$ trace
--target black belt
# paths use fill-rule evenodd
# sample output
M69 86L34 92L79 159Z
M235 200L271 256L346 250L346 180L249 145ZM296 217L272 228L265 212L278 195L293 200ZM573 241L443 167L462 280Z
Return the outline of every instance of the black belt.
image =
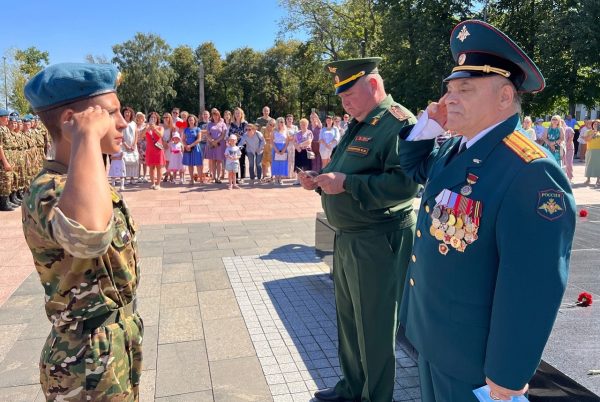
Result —
M133 315L136 311L137 304L135 298L133 301L126 305L118 309L108 313L95 317L90 318L83 321L82 326L83 332L90 332L97 328L107 326L113 324Z

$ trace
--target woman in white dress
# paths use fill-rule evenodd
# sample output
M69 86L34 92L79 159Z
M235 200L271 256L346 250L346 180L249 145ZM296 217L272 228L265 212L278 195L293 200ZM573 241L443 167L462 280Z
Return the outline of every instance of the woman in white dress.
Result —
M124 181L129 179L130 184L136 183L139 176L140 169L139 168L139 156L137 144L137 125L134 119L135 114L133 109L130 107L125 107L122 112L123 117L127 123L127 127L122 130L123 138L122 147L123 153L123 157L122 157L125 168L125 176Z

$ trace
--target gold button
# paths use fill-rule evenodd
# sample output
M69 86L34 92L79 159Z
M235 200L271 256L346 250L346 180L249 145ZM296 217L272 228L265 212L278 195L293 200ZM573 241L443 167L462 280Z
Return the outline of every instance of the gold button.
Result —
M414 287L415 283L414 279L412 278L411 277L409 282L411 287Z
M421 232L422 231L418 230L416 232L417 237L421 238L419 237L421 237Z
M430 211L430 209L428 205L426 205L425 208L426 213L429 213Z
M412 261L415 262L416 262L416 256L414 255L412 255Z

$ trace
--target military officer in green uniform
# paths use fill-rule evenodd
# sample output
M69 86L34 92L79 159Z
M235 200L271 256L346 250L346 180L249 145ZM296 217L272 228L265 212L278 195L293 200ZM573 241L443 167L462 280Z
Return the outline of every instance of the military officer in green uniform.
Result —
M530 58L506 35L484 21L469 20L458 24L451 33L450 44L456 65L446 80L447 92L438 103L431 104L415 126L400 131L401 164L410 177L425 185L417 223L416 237L400 316L408 338L419 353L419 369L423 402L476 402L473 390L486 386L479 391L494 400L507 400L526 393L552 328L566 286L571 247L575 226L575 204L569 182L562 170L540 147L519 132L520 93L539 92L545 87L543 76ZM434 138L446 129L460 134L434 150Z
M331 62L325 68L334 77L336 91L346 111L354 117L333 153L330 163L320 172L307 172L300 174L302 186L307 189L315 189L320 192L323 207L329 221L336 229L334 257L334 278L339 344L339 358L343 376L334 388L319 391L314 395L317 399L327 401L391 401L394 387L395 369L395 336L397 328L397 314L413 240L415 220L412 203L418 190L417 184L406 176L399 163L399 139L397 134L402 127L415 122L414 116L385 93L383 81L377 68L380 58L368 58Z
M41 354L40 365L40 382L47 401L137 401L141 369L141 350L143 324L136 310L136 293L140 270L133 222L124 200L108 183L101 155L118 152L122 141L121 130L126 127L116 93L118 72L113 65L64 63L50 66L35 75L25 86L25 95L34 110L38 112L56 145L56 158L45 162L43 169L33 180L25 196L22 209L24 234L45 292L45 306L52 328Z

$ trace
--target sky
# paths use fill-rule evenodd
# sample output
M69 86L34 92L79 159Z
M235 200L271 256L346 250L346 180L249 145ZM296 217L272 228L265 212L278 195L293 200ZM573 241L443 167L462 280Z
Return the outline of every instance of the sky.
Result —
M127 1L105 0L101 1L71 0L18 0L10 3L10 11L6 13L0 26L0 51L4 55L11 48L25 49L32 46L49 53L50 63L69 62L83 62L87 54L112 58L112 46L132 39L137 32L158 34L173 48L182 45L189 45L194 49L203 42L212 41L223 57L231 50L247 46L260 51L266 50L273 45L280 30L279 22L287 13L276 0L226 0L222 1L192 0L165 0ZM9 0L0 0L1 5ZM299 33L296 38L303 38Z

